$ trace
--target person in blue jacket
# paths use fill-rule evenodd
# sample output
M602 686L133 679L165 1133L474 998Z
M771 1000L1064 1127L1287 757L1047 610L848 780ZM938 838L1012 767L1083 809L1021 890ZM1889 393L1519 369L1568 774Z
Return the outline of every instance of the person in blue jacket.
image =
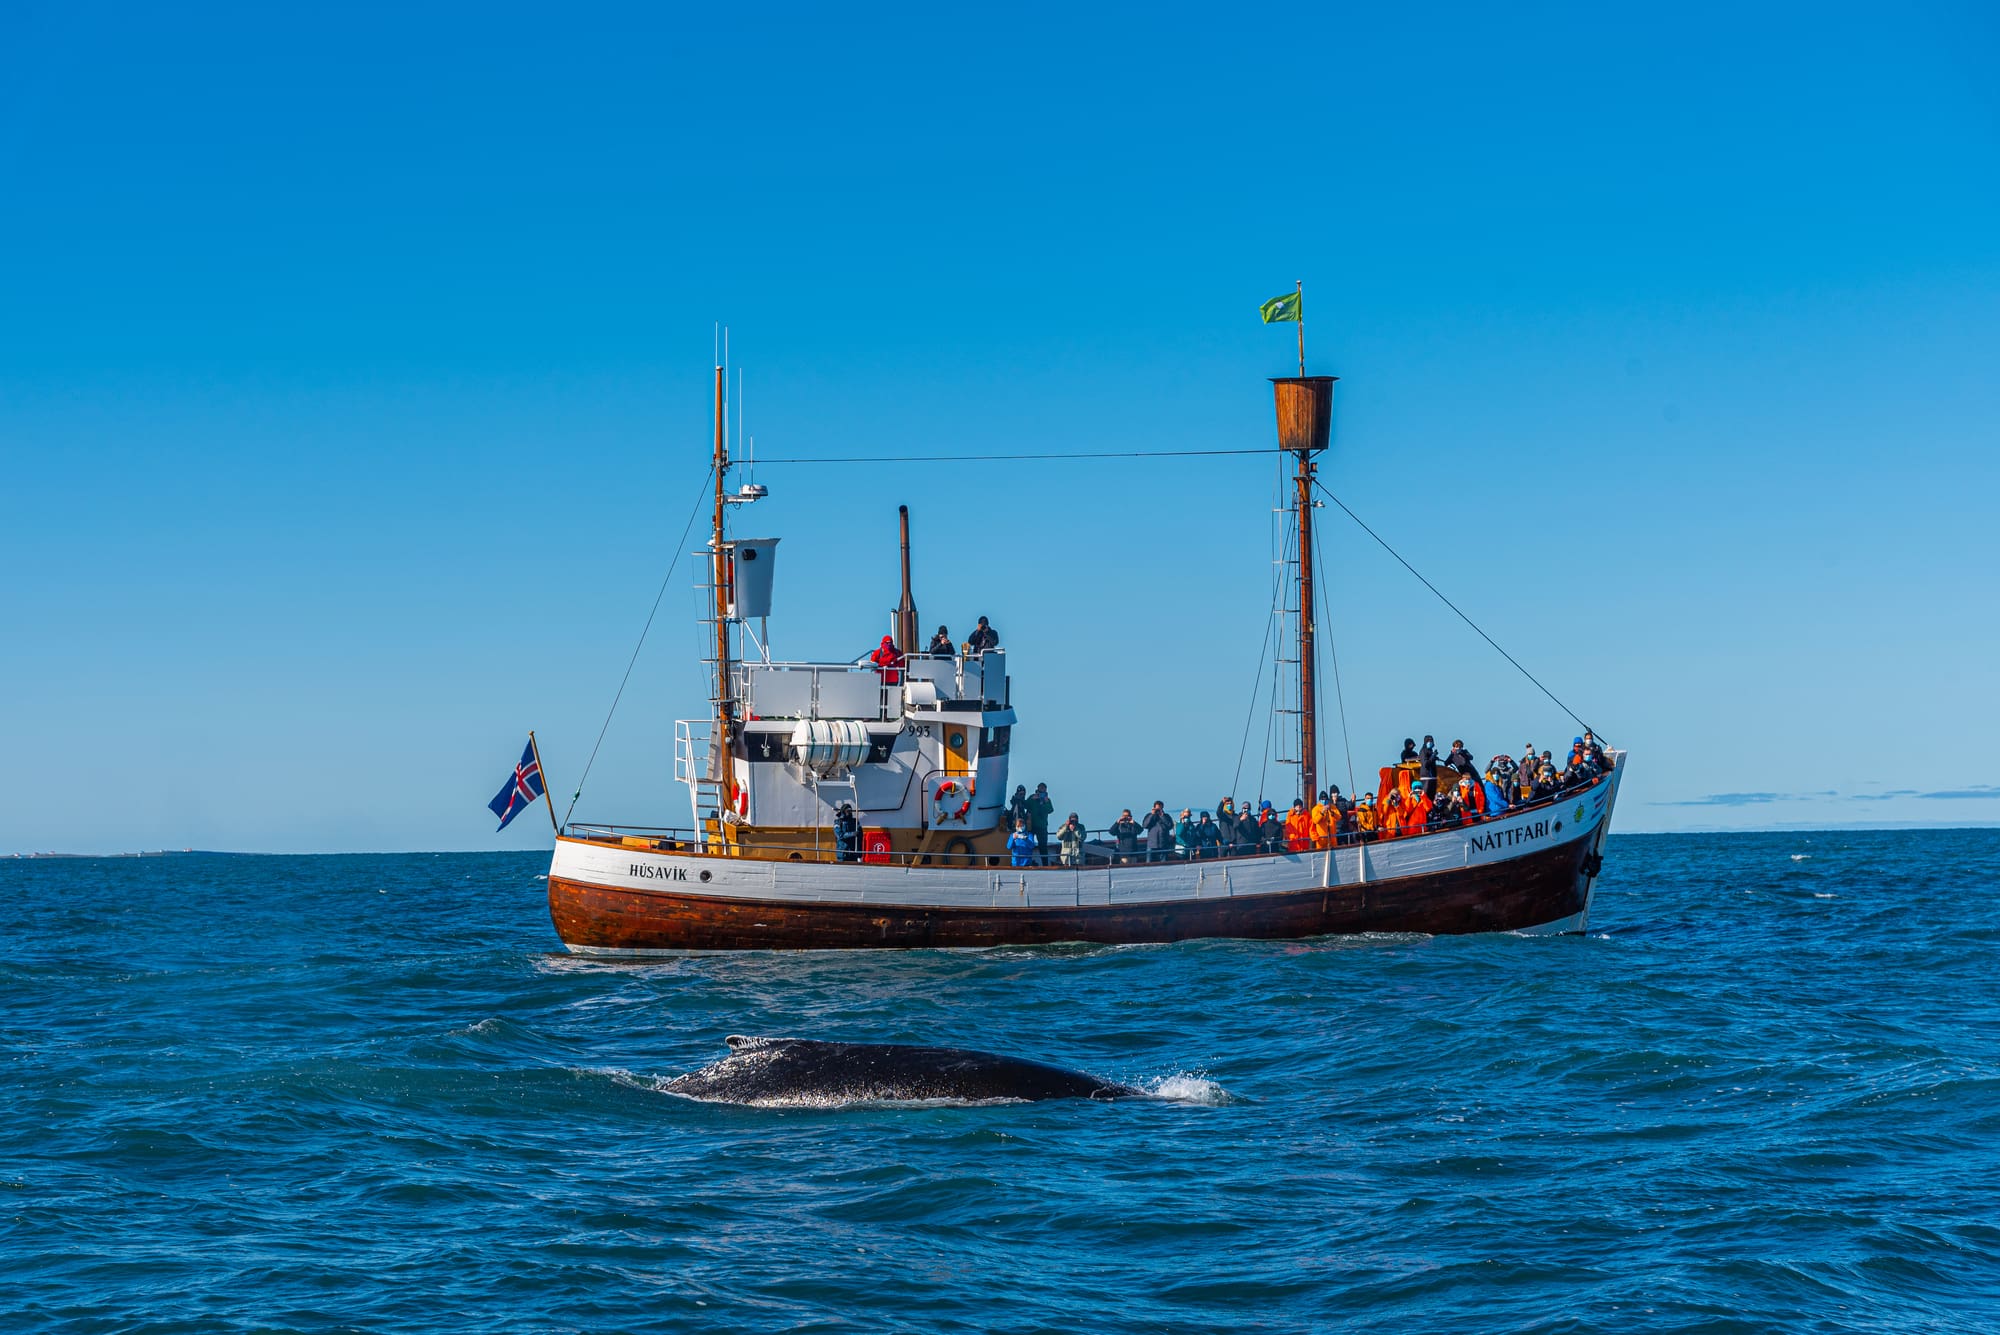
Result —
M1505 812L1509 805L1505 790L1505 786L1497 781L1495 771L1489 768L1484 775L1483 786L1486 803L1486 814L1489 818Z
M1029 832L1024 821L1016 824L1015 833L1007 840L1007 847L1011 855L1012 866L1018 868L1036 865L1037 857L1037 842Z

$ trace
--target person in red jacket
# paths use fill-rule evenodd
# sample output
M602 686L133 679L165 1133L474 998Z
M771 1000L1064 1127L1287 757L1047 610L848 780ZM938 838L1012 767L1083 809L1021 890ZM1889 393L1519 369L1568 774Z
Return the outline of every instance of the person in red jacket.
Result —
M869 661L877 665L883 685L899 685L901 678L901 670L905 664L904 656L894 644L893 637L885 635L880 645L869 657Z

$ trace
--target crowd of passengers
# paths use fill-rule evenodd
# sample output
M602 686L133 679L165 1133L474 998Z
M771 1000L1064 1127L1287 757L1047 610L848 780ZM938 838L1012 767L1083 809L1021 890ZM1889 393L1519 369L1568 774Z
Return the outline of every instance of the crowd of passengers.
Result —
M1559 765L1550 751L1528 746L1519 760L1502 753L1480 767L1461 739L1442 757L1428 734L1421 745L1406 737L1398 764L1383 769L1380 790L1352 800L1335 785L1319 793L1310 807L1300 798L1281 816L1270 802L1221 798L1214 813L1183 808L1176 818L1160 800L1139 820L1128 807L1106 830L1117 863L1201 859L1322 850L1348 844L1402 838L1494 818L1514 808L1549 801L1597 780L1612 764L1591 731L1574 738L1568 758ZM1055 808L1044 783L1031 794L1019 785L1008 806L1012 833L1006 844L1013 866L1084 865L1089 834L1074 811L1055 832L1053 860L1049 822Z

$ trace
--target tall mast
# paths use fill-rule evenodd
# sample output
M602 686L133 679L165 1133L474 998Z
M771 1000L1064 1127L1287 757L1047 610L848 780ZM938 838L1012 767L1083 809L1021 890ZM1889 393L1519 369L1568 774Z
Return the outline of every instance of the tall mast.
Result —
M733 804L731 729L733 718L731 649L728 614L732 603L733 571L725 544L726 491L725 478L728 462L726 399L726 367L715 366L715 409L713 469L715 489L712 536L712 610L715 633L716 695L715 745L716 774L725 808Z
M1300 376L1273 379L1280 449L1295 455L1297 461L1294 504L1299 544L1298 569L1299 706L1300 778L1302 796L1309 806L1317 795L1317 732L1315 670L1315 602L1312 529L1313 499L1317 455L1329 447L1333 387L1337 376Z
M1312 487L1315 469L1311 451L1302 448L1296 452L1297 461L1295 506L1299 546L1298 561L1298 616L1300 708L1300 775L1304 799L1310 809L1317 795L1315 647L1312 515Z

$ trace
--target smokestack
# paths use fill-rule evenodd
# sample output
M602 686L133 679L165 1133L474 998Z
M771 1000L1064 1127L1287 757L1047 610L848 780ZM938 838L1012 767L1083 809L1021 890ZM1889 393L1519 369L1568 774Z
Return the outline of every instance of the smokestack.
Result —
M917 652L919 634L917 612L912 595L909 523L909 511L907 505L900 505L899 509L901 584L901 600L896 610L897 647L906 653Z

